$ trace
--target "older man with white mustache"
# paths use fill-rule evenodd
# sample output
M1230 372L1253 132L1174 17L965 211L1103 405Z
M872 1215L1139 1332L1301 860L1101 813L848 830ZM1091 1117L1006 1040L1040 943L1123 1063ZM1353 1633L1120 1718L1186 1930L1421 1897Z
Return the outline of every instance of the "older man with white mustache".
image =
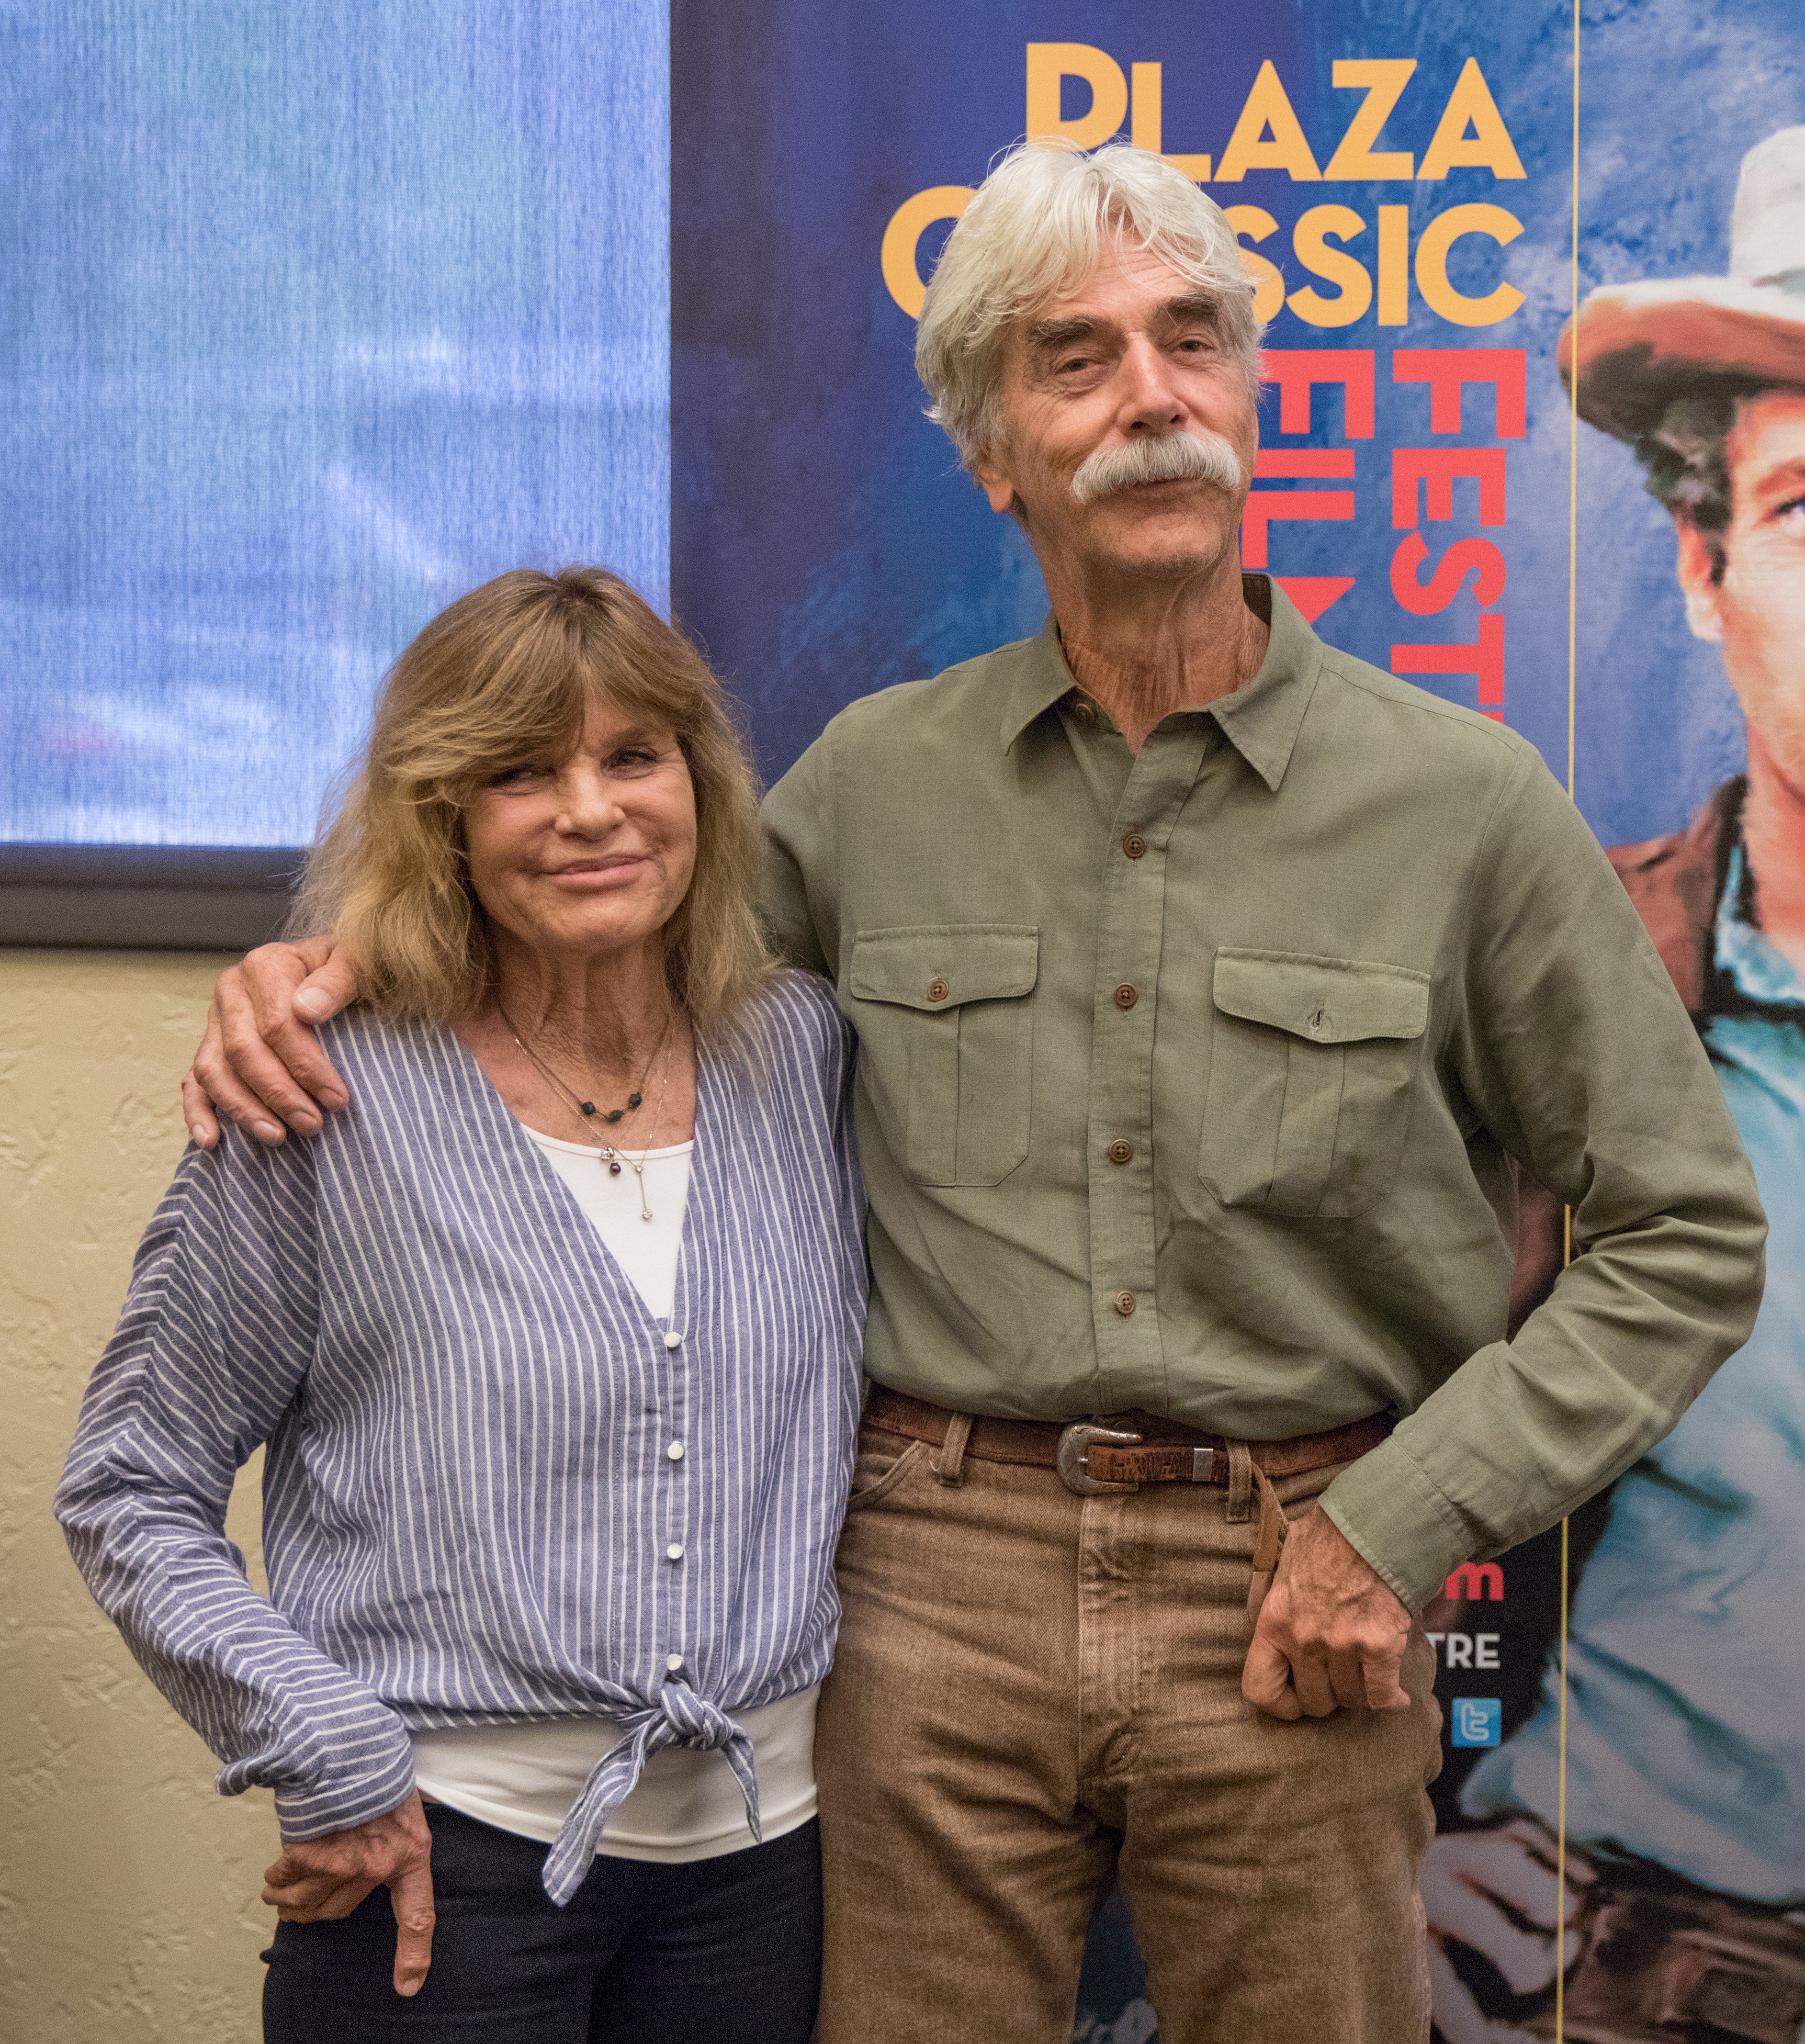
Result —
M1071 494L1081 506L1138 484L1183 480L1211 483L1227 490L1243 490L1248 478L1231 444L1214 432L1181 428L1156 438L1131 441L1123 446L1100 448L1085 459L1071 480Z
M831 976L859 1034L858 1128L870 1200L869 1401L837 1572L844 1619L816 1734L828 1915L824 2044L1069 2038L1086 1922L1113 1875L1125 1891L1167 2044L1405 2044L1429 2028L1418 1873L1438 1749L1431 1648L1412 1619L1452 1569L1556 1520L1661 1435L1753 1322L1765 1228L1746 1162L1696 1035L1611 866L1531 748L1511 732L1327 647L1268 578L1240 573L1238 529L1256 451L1259 339L1233 232L1212 202L1160 158L1119 145L1089 155L1027 147L995 169L951 235L927 296L916 359L939 419L993 508L1019 520L1045 573L1052 614L1039 636L851 706L769 796L773 935L793 960ZM336 1087L295 1023L351 992L343 960L288 997L318 953L283 951L229 978L197 1074L216 1100L280 1140L271 1108L307 1128ZM1504 1339L1517 1159L1573 1207L1574 1265L1512 1343Z

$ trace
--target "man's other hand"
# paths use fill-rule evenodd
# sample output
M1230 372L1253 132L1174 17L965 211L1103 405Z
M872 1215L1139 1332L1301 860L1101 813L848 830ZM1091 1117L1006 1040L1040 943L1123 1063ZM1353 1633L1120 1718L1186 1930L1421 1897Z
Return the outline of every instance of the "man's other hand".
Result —
M1411 1616L1398 1598L1319 1506L1288 1528L1274 1577L1262 1605L1243 1672L1242 1694L1259 1708L1282 1719L1327 1716L1339 1708L1365 1704L1374 1709L1406 1708L1411 1700L1400 1685L1401 1663L1411 1633Z
M388 1887L397 1931L393 1985L398 1996L417 1995L429 1970L436 1912L430 1865L432 1838L417 1790L393 1809L363 1824L303 1842L286 1844L280 1858L267 1869L262 1898L283 1920L300 1923L340 1919L350 1915L378 1885Z
M1530 2033L1504 2029L1485 2016L1448 1957L1449 1946L1465 1946L1489 1961L1512 1996L1527 1996L1550 1988L1555 1977L1557 1914L1572 1927L1582 1892L1596 1877L1587 1862L1569 1850L1565 1867L1566 1892L1562 1909L1555 1838L1536 1821L1523 1816L1497 1828L1450 1835L1432 1841L1423 1864L1420 1887L1428 1924L1434 2022L1450 2044L1496 2044L1496 2039ZM1578 1954L1579 1936L1570 1927L1565 1931L1560 1963L1570 1967Z
M349 1099L344 1083L313 1036L311 1025L328 1019L357 997L355 970L332 939L259 947L221 974L216 986L201 1044L182 1085L183 1113L189 1134L198 1146L210 1149L220 1140L218 1112L226 1114L255 1139L271 1147L282 1142L287 1129L310 1135L322 1126L321 1110L342 1109Z

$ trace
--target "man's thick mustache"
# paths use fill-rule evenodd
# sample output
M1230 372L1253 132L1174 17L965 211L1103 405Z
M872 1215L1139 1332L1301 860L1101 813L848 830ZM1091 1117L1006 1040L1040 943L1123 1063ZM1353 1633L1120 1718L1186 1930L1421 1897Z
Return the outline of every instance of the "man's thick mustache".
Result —
M1228 490L1240 487L1246 474L1235 450L1224 437L1207 432L1175 432L1157 437L1134 440L1120 447L1100 450L1088 457L1073 475L1070 486L1072 496L1081 505L1137 484L1181 479L1212 483Z

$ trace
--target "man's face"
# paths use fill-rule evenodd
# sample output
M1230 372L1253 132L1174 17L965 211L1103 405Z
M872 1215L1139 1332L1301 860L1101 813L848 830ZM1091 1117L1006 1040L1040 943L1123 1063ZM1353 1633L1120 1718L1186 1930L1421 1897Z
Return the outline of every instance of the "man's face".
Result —
M1178 579L1215 566L1235 544L1258 442L1256 405L1242 366L1220 341L1211 309L1180 274L1144 250L1109 256L1081 288L1064 294L1016 324L1005 341L1002 431L975 471L994 510L1017 509L1049 578L1102 572ZM1071 482L1088 456L1177 432L1218 436L1233 448L1243 474L1238 487L1192 478L1131 484L1081 504L1072 495Z
M1805 798L1805 392L1773 391L1743 402L1727 444L1733 516L1723 537L1726 565L1721 582L1711 583L1709 553L1698 534L1681 524L1680 575L1695 632L1721 641L1725 670L1742 704L1753 743L1762 747L1795 791Z

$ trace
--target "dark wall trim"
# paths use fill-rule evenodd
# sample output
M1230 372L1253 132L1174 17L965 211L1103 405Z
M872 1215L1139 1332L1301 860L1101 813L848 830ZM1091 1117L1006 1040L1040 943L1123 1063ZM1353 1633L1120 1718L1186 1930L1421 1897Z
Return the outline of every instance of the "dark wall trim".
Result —
M0 946L243 951L278 935L287 909L290 888L305 862L305 852L290 848L0 845Z

